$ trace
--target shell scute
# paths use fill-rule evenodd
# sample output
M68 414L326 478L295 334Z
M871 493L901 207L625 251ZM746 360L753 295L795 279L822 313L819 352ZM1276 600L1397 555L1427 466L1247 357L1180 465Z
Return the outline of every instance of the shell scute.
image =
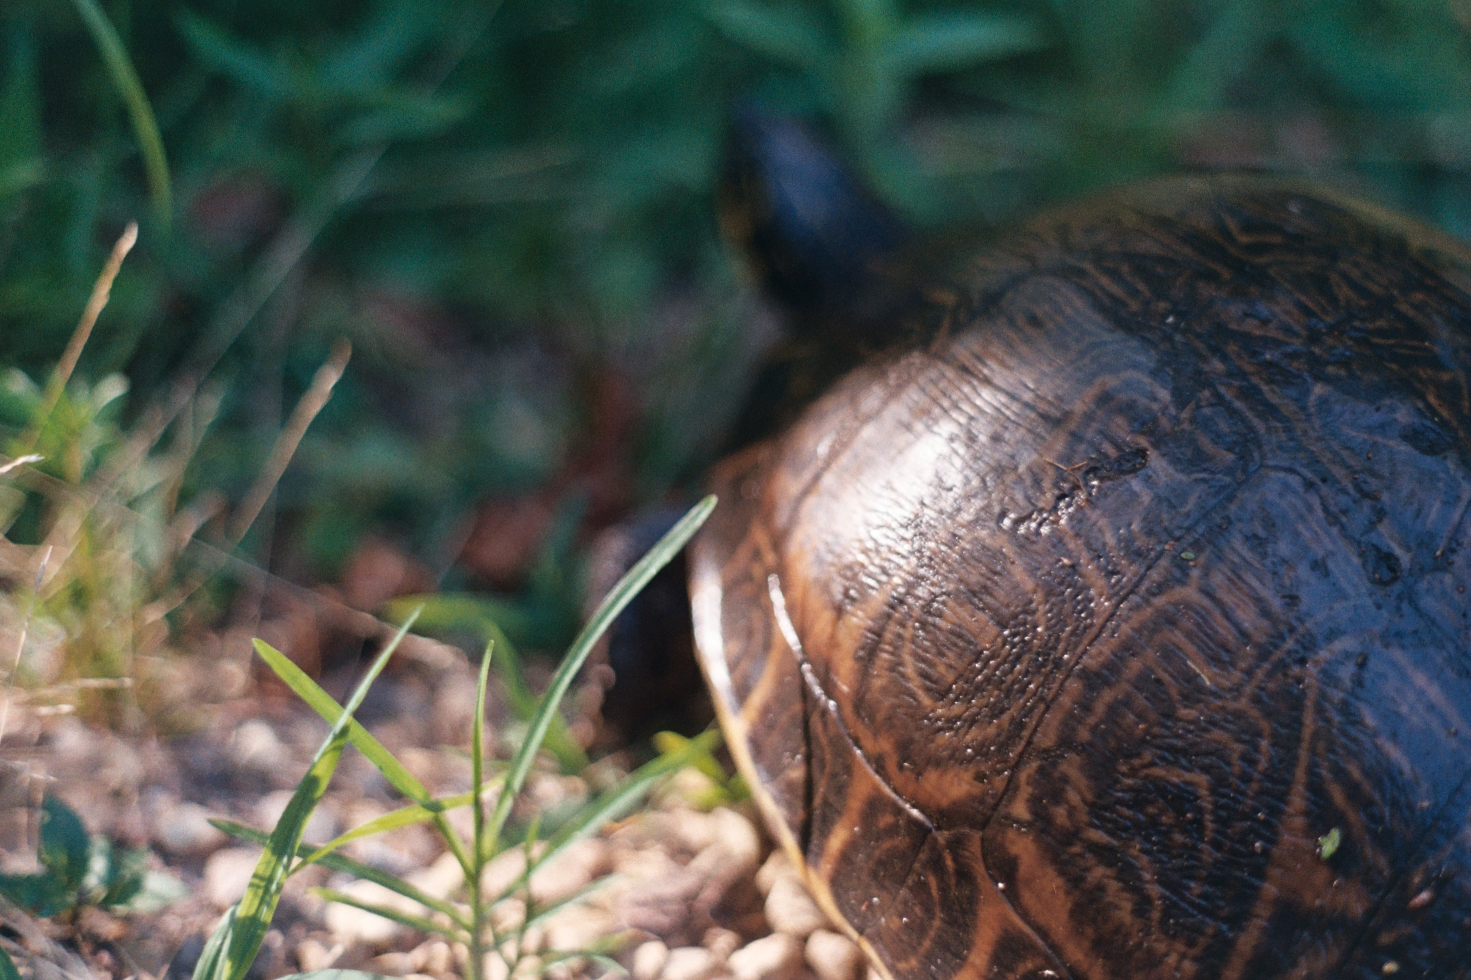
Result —
M847 376L782 438L725 464L716 487L750 487L697 540L692 567L699 651L735 752L777 834L805 866L817 897L892 978L1319 978L1379 975L1386 962L1452 977L1471 960L1471 621L1466 600L1471 467L1471 256L1460 246L1354 203L1251 183L1183 183L1150 188L1042 221L945 277L950 330L927 347L888 357ZM1327 856L1318 841L1333 832L1341 844Z

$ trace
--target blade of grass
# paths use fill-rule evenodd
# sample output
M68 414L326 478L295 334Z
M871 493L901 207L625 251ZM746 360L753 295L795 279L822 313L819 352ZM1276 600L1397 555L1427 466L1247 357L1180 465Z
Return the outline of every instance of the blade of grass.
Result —
M324 793L348 740L352 716L412 625L412 617L385 648L359 683L314 758L268 841L245 893L237 904L236 921L222 969L225 980L242 980L252 964L271 922L284 882L301 841L301 835L312 812Z
M477 842L477 848L489 847L491 855L499 851L500 837L515 798L523 787L533 761L563 697L597 641L634 596L672 559L709 517L716 503L714 496L708 496L693 508L642 558L626 573L600 605L572 645L549 685L540 708L515 756L484 838Z
M218 924L206 943L192 975L192 980L224 980L225 953L232 941L238 906L232 906Z
M568 906L578 903L619 880L619 876L615 874L607 874L595 880L565 897L547 905L538 907L524 922L523 932L545 921Z
M427 934L442 936L454 942L462 942L467 938L462 931L446 926L426 917L419 916L386 906L360 900L343 892L328 888L312 888L310 892L326 900L357 908L390 920Z
M482 925L486 918L486 909L482 894L482 887L485 865L483 841L485 828L484 783L484 721L489 674L495 644L493 640L486 645L478 673L471 740L472 787L473 801L472 819L473 823L472 838L474 844L473 873L468 882L469 887L472 925L469 943L470 963L474 964L471 975L478 975L484 957Z
M167 228L172 215L172 192L169 168L158 125L148 99L125 48L113 25L95 0L72 0L74 5L101 53L107 71L128 112L138 140L156 214L160 223Z
M350 740L399 792L420 805L432 807L433 797L424 785L405 768L382 744L355 721L351 721L348 730ZM262 641L255 640L256 651L273 671L309 706L331 724L336 725L342 716L343 708L286 656ZM460 836L440 813L432 817L436 828L460 863L467 880L473 876L473 867L469 851ZM418 610L411 613L407 623L415 622Z
M636 770L618 785L602 794L583 808L548 841L548 846L534 862L528 860L526 869L506 890L508 896L524 886L534 874L573 843L594 833L605 823L625 812L650 791L660 779L692 763L702 755L711 752L719 743L719 731L709 731L691 740L681 749L658 757Z
M329 869L376 883L389 890L447 916L468 930L470 921L453 903L429 894L408 882L390 873L337 853L331 853L318 858L316 862ZM210 823L223 832L237 839L264 846L270 836L265 832L223 819L211 819ZM298 845L297 856L306 859L316 850L309 845ZM300 862L292 868L292 873L307 865Z
M433 820L436 815L474 803L474 794L468 792L434 801L434 805L413 804L391 811L350 830L311 851L304 860L302 864L312 864L350 842L396 829Z

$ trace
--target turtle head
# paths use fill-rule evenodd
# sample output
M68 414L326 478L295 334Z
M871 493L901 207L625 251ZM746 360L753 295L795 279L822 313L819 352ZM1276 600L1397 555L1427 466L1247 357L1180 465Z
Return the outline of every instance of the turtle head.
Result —
M860 178L807 124L746 104L735 109L721 190L720 217L723 233L740 248L766 290L792 313L791 331L798 337L814 335L825 344L863 342L892 313L898 298L886 270L909 237L905 227Z

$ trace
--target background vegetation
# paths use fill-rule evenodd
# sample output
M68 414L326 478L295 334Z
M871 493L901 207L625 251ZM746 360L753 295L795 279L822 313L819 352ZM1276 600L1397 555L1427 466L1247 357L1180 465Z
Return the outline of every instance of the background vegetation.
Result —
M296 581L335 580L364 539L386 539L424 565L427 587L495 587L532 611L555 607L531 645L565 641L575 593L563 571L587 528L688 486L712 456L772 333L716 231L714 197L731 107L747 99L815 121L898 213L922 227L1001 222L1053 200L1159 171L1216 166L1266 168L1344 184L1463 235L1471 234L1471 6L1462 0L1057 0L1041 3L923 0L387 0L7 1L0 9L0 369L0 415L19 453L47 374L61 355L103 259L127 220L141 222L141 237L73 377L69 437L49 421L46 473L78 487L160 406L188 404L167 473L128 492L135 510L163 495L162 528L192 501L224 500L197 512L200 537ZM353 361L257 520L230 527L231 508L250 496L292 411L341 337L352 341ZM529 538L508 564L458 561L487 500L516 503L496 527ZM24 547L45 537L46 507L24 501L6 509L8 539ZM133 67L160 137L159 154L124 64Z

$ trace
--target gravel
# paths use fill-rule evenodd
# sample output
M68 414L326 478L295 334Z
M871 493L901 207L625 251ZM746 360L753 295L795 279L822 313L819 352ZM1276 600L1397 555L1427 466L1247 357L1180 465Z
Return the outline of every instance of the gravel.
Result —
M68 939L97 978L160 978L177 949L211 930L220 913L238 898L255 867L260 849L234 842L207 822L212 815L270 828L327 728L290 697L266 697L239 680L240 663L223 656L188 668L209 676L183 678L199 695L192 717L201 723L189 732L130 739L88 728L73 718L15 710L2 749L36 788L5 795L6 819L36 805L42 787L58 794L81 815L91 831L153 850L153 866L186 882L192 897L150 917L83 916ZM644 809L569 847L530 880L530 896L538 908L565 901L594 884L601 885L526 931L528 949L571 952L618 935L625 941L614 957L639 980L860 980L864 959L804 891L800 874L768 838L751 802L705 810L690 801L709 795L710 779L690 769L667 784ZM260 979L316 969L361 969L395 976L449 980L462 974L466 951L369 913L319 899L309 888L323 885L420 915L424 910L381 888L315 867L290 879L256 972ZM434 794L467 790L469 767L463 753L432 747L465 744L470 718L462 703L474 680L462 658L445 656L398 663L381 681L380 710L367 725ZM464 887L460 866L425 826L401 828L347 845L347 856L406 877L431 894L446 895ZM305 837L316 843L403 805L378 773L350 749ZM604 789L619 770L617 757L599 765L590 782L548 771L534 773L527 792L546 813L563 812ZM522 876L526 855L518 848L495 859L484 878L488 893L500 894ZM496 928L514 928L526 916L524 891L494 908ZM603 977L605 970L592 961L573 959L551 971L552 980ZM25 840L0 839L0 859L24 857ZM499 737L514 722L493 710L489 723ZM468 810L448 815L452 823L468 833ZM323 686L340 695L348 679L327 677ZM240 695L211 704L210 690Z

